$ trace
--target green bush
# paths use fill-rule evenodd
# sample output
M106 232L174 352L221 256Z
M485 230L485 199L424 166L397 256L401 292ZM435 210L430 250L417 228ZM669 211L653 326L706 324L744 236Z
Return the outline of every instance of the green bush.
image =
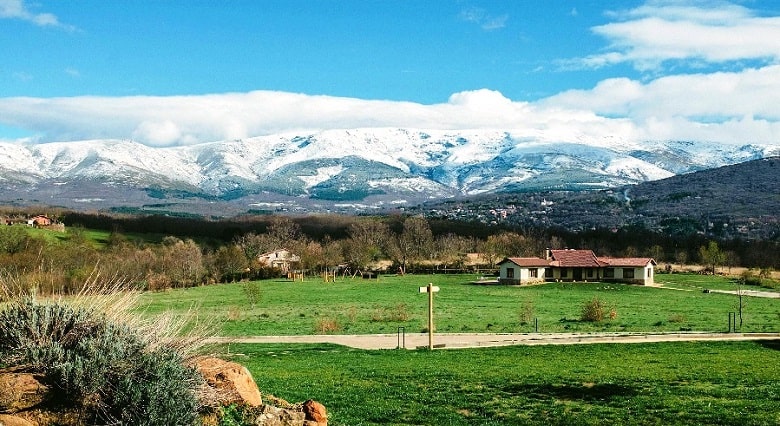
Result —
M175 351L164 346L152 350L141 336L130 327L112 322L103 315L91 309L75 307L60 303L41 304L29 298L23 301L12 302L0 311L0 364L6 367L21 367L42 375L46 384L55 389L62 403L69 406L82 408L85 415L97 424L112 424L118 422L135 425L192 425L197 417L197 401L194 390L198 385L199 375L193 370L184 366L182 357Z
M582 309L580 320L586 322L600 322L608 318L613 319L617 318L617 313L615 309L608 307L606 303L595 296L593 299L584 303Z

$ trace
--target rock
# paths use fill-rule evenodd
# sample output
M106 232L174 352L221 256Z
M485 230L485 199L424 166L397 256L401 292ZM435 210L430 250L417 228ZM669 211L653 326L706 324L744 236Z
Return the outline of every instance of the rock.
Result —
M0 426L36 426L35 424L23 418L11 415L5 414L0 414Z
M302 426L306 416L302 412L285 409L268 405L265 405L256 415L253 420L255 425L270 426Z
M325 406L318 402L313 400L308 400L303 403L303 411L305 415L306 420L313 422L318 426L327 426L327 412Z
M41 403L47 399L48 395L48 387L40 383L36 376L32 374L19 372L0 372L0 413L16 413L33 407Z
M212 357L201 357L193 360L193 365L202 375L210 387L214 388L217 392L216 404L224 406L235 404L253 406L262 406L262 399L261 394L249 371L243 366L239 364Z
M16 414L17 418L21 418L29 423L19 423L19 425L31 425L35 426L37 425L80 426L86 424L86 417L82 407L78 408L67 408L54 406L47 408L36 408Z
M299 409L285 409L266 404L260 407L251 407L243 412L245 424L250 424L256 426L304 426L306 422L304 413Z

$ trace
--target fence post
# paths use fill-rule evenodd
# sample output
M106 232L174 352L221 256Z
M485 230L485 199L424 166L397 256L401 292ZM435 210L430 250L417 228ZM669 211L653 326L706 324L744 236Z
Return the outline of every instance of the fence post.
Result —
M401 349L401 348L405 349L405 327L401 326L399 326L397 330L397 349Z

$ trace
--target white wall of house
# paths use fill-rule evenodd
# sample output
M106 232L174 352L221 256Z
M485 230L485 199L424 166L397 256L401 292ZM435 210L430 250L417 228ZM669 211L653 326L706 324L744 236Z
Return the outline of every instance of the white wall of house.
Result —
M653 264L649 263L643 267L629 266L617 266L598 268L523 267L511 262L503 262L499 267L499 281L503 283L515 283L520 284L547 281L577 281L582 282L586 281L593 282L602 281L607 282L612 281L646 285L654 285L654 269ZM537 271L534 277L532 270Z
M575 274L576 276L576 281L599 281L601 277L600 268L564 268L556 267L547 269L547 276L544 278L549 281L570 281L575 280ZM580 270L576 273L575 269Z
M545 267L522 267L510 262L506 262L500 265L499 274L499 280L503 283L531 283L544 281Z
M604 269L604 281L616 281L627 282L646 285L652 285L654 282L654 267L650 263L644 267L622 267L618 266L614 267L609 267Z

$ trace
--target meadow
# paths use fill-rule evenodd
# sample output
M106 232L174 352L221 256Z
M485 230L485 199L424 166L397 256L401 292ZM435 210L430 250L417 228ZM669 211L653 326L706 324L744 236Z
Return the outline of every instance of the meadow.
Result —
M290 401L317 400L328 406L330 425L679 425L702 424L737 425L774 425L780 423L779 341L747 341L533 346L435 350L360 350L331 344L229 344L211 349L248 367L262 391ZM313 277L301 282L270 279L142 294L142 308L148 316L167 310L194 313L198 321L217 325L216 335L233 336L316 334L395 333L399 326L416 333L426 328L427 297L418 288L430 282L441 288L434 301L437 332L533 332L538 319L539 332L597 332L728 331L728 313L736 310L738 296L702 290L737 290L735 282L722 276L658 275L657 280L669 289L602 283L553 283L524 287L473 284L478 275L428 275L382 276L378 280L346 279L329 284ZM780 300L749 297L744 304L743 332L780 331ZM597 297L617 312L617 317L599 322L581 321L582 304Z
M780 425L780 369L777 364L780 345L775 342L699 342L619 345L611 344L556 346L520 346L493 348L423 351L392 350L372 351L356 350L334 345L230 345L231 357L249 368L262 391L292 401L314 398L328 406L330 425L704 425Z
M533 286L474 285L477 275L423 275L385 276L370 280L348 278L328 283L319 278L309 278L302 282L280 279L215 285L146 293L141 298L141 310L151 315L164 311L193 313L199 322L216 325L215 333L222 336L293 335L326 333L345 334L397 333L398 326L413 334L427 329L427 297L417 290L430 282L442 289L434 298L435 331L446 333L477 332L514 333L541 332L669 332L692 331L726 332L729 326L729 312L738 312L738 297L732 294L706 293L702 289L737 290L734 280L719 276L669 274L657 276L657 281L671 288L661 288L599 283L551 283ZM780 332L780 300L745 296L741 332ZM581 321L582 306L595 298L615 312L615 317L598 322Z

